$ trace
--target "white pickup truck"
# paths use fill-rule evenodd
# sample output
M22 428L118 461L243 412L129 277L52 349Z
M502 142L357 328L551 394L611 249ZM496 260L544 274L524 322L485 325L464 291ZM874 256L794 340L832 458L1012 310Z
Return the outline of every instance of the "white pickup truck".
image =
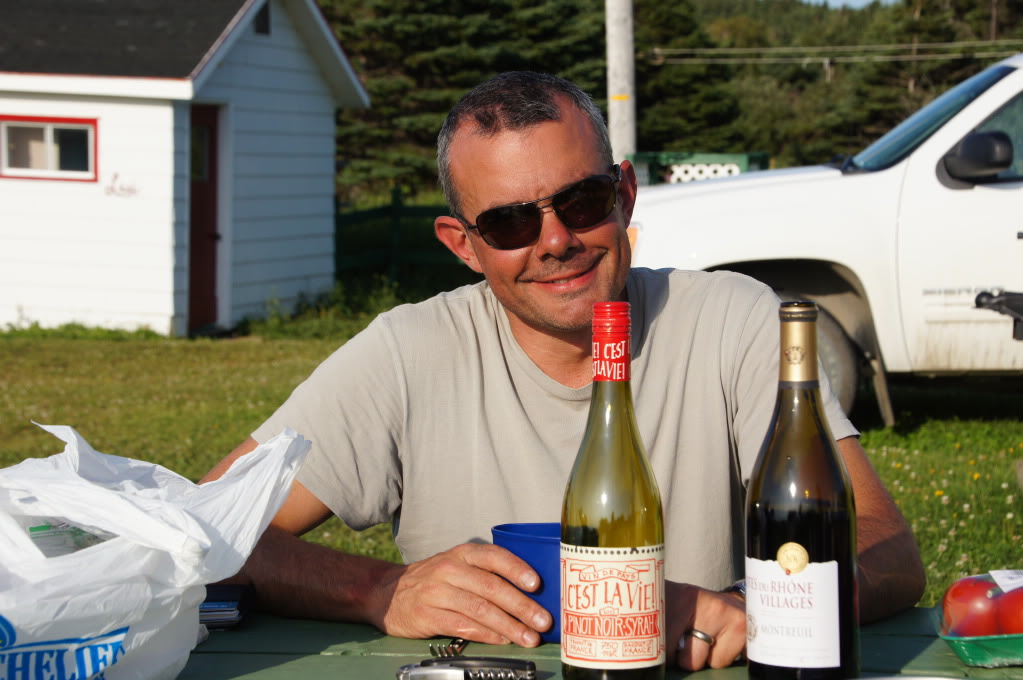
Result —
M991 66L949 90L861 152L835 165L771 170L700 182L641 187L634 214L635 266L740 271L769 284L783 298L815 299L824 312L819 325L820 358L845 408L850 410L861 378L872 377L883 419L891 425L895 418L887 388L886 372L928 375L1023 372L1023 53Z

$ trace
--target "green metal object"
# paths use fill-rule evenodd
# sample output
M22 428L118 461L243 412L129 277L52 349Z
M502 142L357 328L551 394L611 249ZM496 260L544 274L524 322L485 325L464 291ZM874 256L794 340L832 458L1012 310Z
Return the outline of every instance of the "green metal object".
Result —
M666 152L639 152L628 158L634 163L640 185L697 181L737 175L748 172L768 169L770 165L769 155L764 152L734 153Z

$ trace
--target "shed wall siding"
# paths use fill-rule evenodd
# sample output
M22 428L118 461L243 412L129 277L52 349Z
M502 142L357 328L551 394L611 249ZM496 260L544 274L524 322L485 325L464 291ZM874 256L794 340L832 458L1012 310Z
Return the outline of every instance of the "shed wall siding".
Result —
M98 182L0 178L0 321L0 325L37 323L48 327L74 321L88 325L134 329L147 327L162 333L173 332L174 300L173 264L175 236L172 229L176 212L173 176L173 114L169 101L79 98L0 92L0 114L98 119Z
M335 102L316 65L293 26L285 8L276 0L271 0L271 35L257 35L250 25L196 96L196 102L225 105L223 121L231 132L230 148L225 150L234 193L233 200L220 211L231 215L231 223L221 228L226 240L218 259L218 267L226 272L218 291L221 299L220 325L232 325L247 316L264 316L268 301L277 300L284 309L291 309L300 293L312 295L329 289L333 283Z
M190 181L190 129L191 103L186 101L176 101L172 103L173 113L173 156L171 161L173 170L173 270L173 310L172 333L178 336L186 335L188 326L188 301L190 222L189 213Z

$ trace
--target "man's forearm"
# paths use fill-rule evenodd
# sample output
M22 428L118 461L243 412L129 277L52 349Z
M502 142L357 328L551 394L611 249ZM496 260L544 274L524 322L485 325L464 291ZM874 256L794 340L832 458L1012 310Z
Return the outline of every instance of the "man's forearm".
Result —
M859 603L861 622L870 622L893 614L915 605L923 594L926 578L918 548L909 525L876 474L858 440L854 437L846 437L837 442L851 478L856 501Z
M856 531L867 540L861 540L858 558L858 578L860 617L861 623L868 623L891 615L914 606L922 596L926 583L925 573L913 535L908 526L903 526L898 532L890 533L890 526L874 526L882 522L872 518L861 518ZM880 540L871 540L871 536L890 534Z
M375 596L381 592L381 584L392 578L401 569L401 565L361 556L347 554L306 541L274 526L269 526L239 574L233 581L246 582L253 587L259 607L286 616L332 620L363 622L381 627L387 604Z

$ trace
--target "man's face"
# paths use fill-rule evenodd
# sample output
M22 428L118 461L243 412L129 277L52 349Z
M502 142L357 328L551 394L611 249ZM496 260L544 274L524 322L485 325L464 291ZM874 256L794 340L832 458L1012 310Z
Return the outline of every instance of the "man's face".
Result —
M538 331L559 335L589 333L594 302L617 300L623 291L632 255L626 234L635 192L635 176L626 162L615 208L607 218L590 228L574 231L566 227L550 207L544 209L542 228L537 242L515 250L497 250L486 244L475 229L468 229L469 265L484 274L494 292L507 311L513 327L520 324ZM547 122L524 130L501 132L493 136L480 136L465 128L458 131L450 148L452 177L460 199L463 217L473 225L478 214L490 208L547 197L589 176L613 173L601 161L590 122L584 114L570 104L562 106L562 121Z

